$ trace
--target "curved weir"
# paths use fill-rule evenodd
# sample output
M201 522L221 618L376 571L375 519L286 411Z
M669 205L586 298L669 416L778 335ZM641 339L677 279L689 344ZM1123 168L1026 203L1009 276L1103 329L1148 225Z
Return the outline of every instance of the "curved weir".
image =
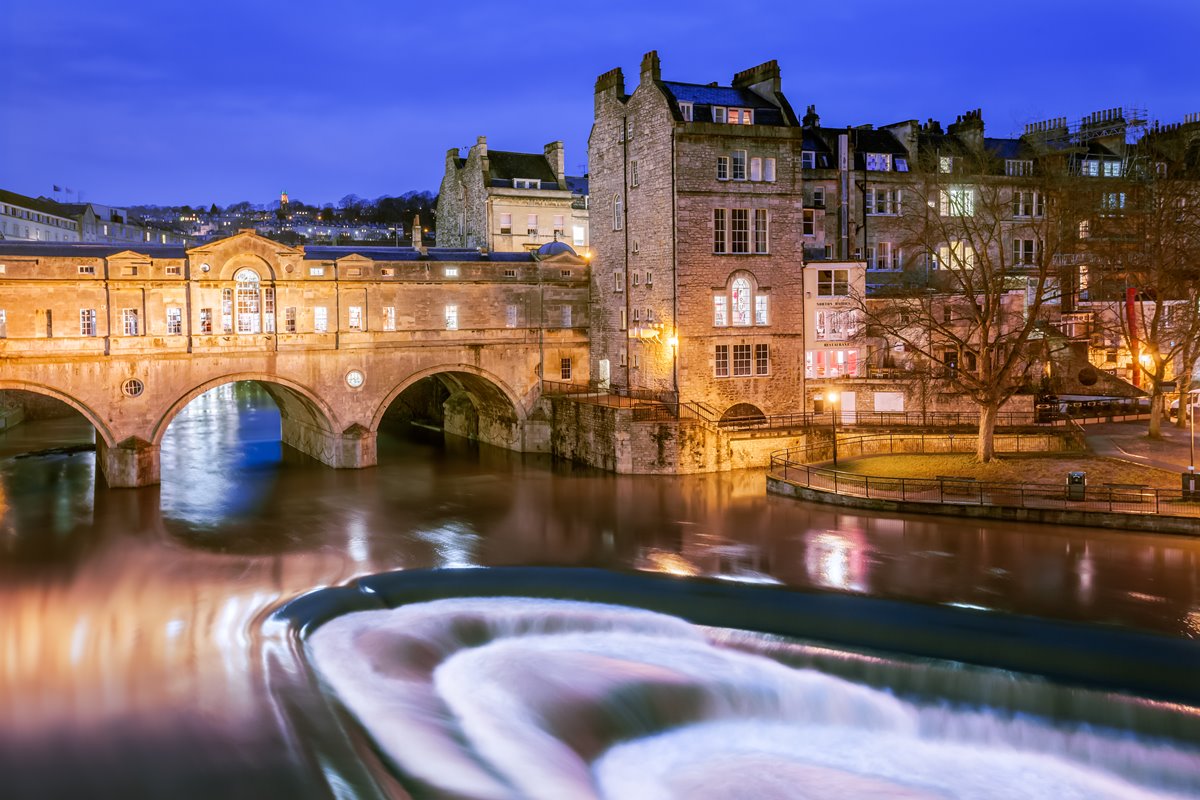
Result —
M1095 692L1083 701L1064 699L1067 690L996 671L923 663L919 671L934 683L959 684L949 698L913 689L904 664L875 656L856 656L752 633L702 627L666 614L609 604L524 597L454 597L334 616L305 638L310 662L420 796L445 794L476 798L807 798L811 797L1122 798L1186 796L1200 790L1200 751L1178 743L1194 732L1195 718L1175 729L1176 740L1140 735L1106 724L1054 721L1036 712L1069 705L1141 703ZM1048 708L994 709L998 685L1032 684L1016 691ZM858 672L854 682L829 671ZM1110 722L1129 712L1109 711Z

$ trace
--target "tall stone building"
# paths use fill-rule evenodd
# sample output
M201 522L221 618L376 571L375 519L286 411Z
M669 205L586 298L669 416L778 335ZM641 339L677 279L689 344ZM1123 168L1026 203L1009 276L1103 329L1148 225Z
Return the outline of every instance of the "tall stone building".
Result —
M663 81L657 52L643 57L639 81L630 95L619 67L598 77L595 87L595 118L588 145L593 217L592 376L612 387L647 389L705 406L722 416L752 416L792 411L802 395L803 366L802 129L782 91L778 65L774 60L736 74L730 86Z
M564 147L561 141L550 142L539 155L489 149L486 138L481 135L464 159L456 147L447 151L444 174L440 189L437 209L439 247L480 248L502 252L532 250L553 241L566 242L585 255L589 244L588 221L588 185L587 176L566 176Z

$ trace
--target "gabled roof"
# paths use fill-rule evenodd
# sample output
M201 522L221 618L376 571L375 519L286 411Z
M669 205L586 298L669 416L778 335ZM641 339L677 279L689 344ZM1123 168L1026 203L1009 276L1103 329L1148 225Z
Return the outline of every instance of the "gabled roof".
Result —
M53 258L51 257L108 258L116 254L128 252L145 255L155 259L176 258L186 258L186 248L182 245L141 244L119 243L107 244L101 243L35 242L0 240L0 255L38 257Z
M715 106L749 108L754 110L754 123L760 125L770 125L781 126L785 124L785 114L780 107L749 89L685 83L670 81L657 81L658 86L676 102L693 103L693 121L702 122L712 122L711 108Z
M573 194L580 195L587 195L589 192L589 178L587 175L581 176L571 176L567 175L565 179L568 188Z
M357 255L378 262L405 262L424 261L447 262L530 262L534 259L530 252L492 252L485 254L476 249L458 248L428 248L424 253L412 247L346 246L304 246L304 261L336 261L353 255Z

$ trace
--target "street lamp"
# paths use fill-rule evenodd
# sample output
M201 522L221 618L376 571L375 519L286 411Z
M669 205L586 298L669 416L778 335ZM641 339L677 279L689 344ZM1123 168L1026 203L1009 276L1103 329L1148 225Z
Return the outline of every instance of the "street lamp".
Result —
M831 418L832 442L833 466L836 468L838 464L838 453L837 430L837 404L839 397L838 392L829 392L828 396L828 400L830 408Z

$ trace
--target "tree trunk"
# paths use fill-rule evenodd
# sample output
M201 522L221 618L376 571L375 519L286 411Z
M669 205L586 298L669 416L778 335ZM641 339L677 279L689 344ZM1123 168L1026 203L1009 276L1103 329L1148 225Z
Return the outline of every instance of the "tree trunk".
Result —
M1150 409L1150 416L1148 430L1148 438L1156 440L1162 439L1162 420L1164 415L1165 399L1159 384L1155 382L1152 389Z
M994 432L1000 407L996 404L980 405L980 415L976 453L977 460L982 463L990 462L994 457L995 453L994 444Z
M1177 428L1186 428L1188 424L1188 404L1191 387L1190 381L1186 381L1181 378L1177 378L1178 382L1178 390L1177 394L1178 404L1178 412L1174 423Z

